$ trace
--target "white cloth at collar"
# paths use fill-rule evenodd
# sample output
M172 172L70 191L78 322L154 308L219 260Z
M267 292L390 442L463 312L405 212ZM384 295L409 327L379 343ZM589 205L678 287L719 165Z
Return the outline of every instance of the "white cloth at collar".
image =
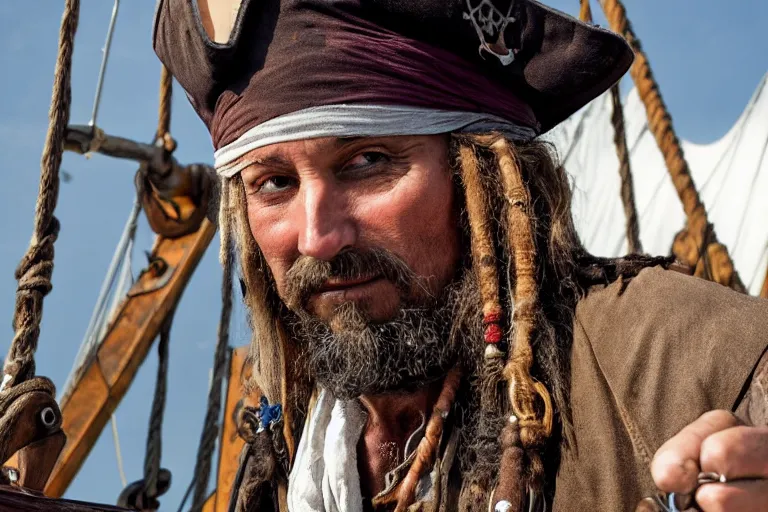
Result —
M321 390L314 408L310 413L297 449L296 459L289 477L287 500L290 512L362 512L363 501L357 464L357 446L367 420L367 414L358 401L338 401L327 390ZM386 475L387 489L399 481L396 475L406 470L410 465L413 453L425 431L425 420L406 443L405 461L393 471ZM434 470L424 475L416 489L417 499L433 499L436 474Z
M344 402L337 400L326 390L321 390L316 403L305 426L297 451L296 459L289 478L287 498L289 510L293 512L362 512L362 497L359 476L357 468L357 444L367 419L366 414L355 401Z

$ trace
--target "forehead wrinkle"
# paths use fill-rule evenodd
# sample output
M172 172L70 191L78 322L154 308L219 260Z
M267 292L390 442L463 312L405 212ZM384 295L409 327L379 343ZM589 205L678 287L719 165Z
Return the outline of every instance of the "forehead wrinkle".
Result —
M290 159L284 156L286 143L280 143L256 149L249 153L240 157L240 162L247 166L256 165L268 167L273 167L294 168L294 162ZM370 137L354 136L348 137L339 137L311 139L306 139L290 142L289 144L303 143L305 144L310 143L313 147L308 152L305 147L305 152L314 153L325 153L330 145L333 151ZM269 153L262 156L258 154L269 148Z
M347 146L366 139L372 140L372 137L356 136L349 136L345 137L337 137L333 139L333 146L337 149Z
M268 167L293 167L293 164L289 160L278 154L264 156L246 155L243 158L243 162L249 166L256 165Z

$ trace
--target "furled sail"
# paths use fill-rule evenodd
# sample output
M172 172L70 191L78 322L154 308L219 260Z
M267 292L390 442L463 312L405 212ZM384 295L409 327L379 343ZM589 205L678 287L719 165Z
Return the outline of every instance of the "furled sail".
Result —
M737 122L723 138L706 146L682 141L695 182L720 241L726 245L745 284L753 296L759 294L768 270L768 73ZM625 217L619 193L620 187L617 159L613 141L614 131L610 121L612 108L610 93L598 98L556 129L549 137L556 145L567 172L572 176L574 188L574 218L581 237L588 250L600 256L617 256L627 251ZM685 225L685 215L666 169L663 158L652 135L647 128L646 113L634 88L625 103L627 141L630 148L637 208L640 221L640 236L645 251L652 254L669 254L674 236Z

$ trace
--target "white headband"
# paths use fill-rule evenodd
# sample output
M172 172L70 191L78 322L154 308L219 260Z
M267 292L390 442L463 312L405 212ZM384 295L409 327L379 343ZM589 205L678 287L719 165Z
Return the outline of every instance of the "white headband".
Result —
M248 165L241 157L254 149L277 143L324 137L365 137L411 135L432 135L451 132L472 133L502 132L513 141L526 141L534 138L536 133L532 128L522 127L493 115L481 113L448 111L416 107L377 105L330 105L309 108L277 117L253 127L234 141L217 150L214 155L216 172L223 177L232 177Z

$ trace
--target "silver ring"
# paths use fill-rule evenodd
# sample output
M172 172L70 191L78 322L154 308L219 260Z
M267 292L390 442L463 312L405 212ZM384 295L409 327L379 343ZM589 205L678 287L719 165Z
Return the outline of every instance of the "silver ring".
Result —
M701 485L713 483L727 483L728 480L724 474L720 474L716 472L701 472L698 476L698 485Z

